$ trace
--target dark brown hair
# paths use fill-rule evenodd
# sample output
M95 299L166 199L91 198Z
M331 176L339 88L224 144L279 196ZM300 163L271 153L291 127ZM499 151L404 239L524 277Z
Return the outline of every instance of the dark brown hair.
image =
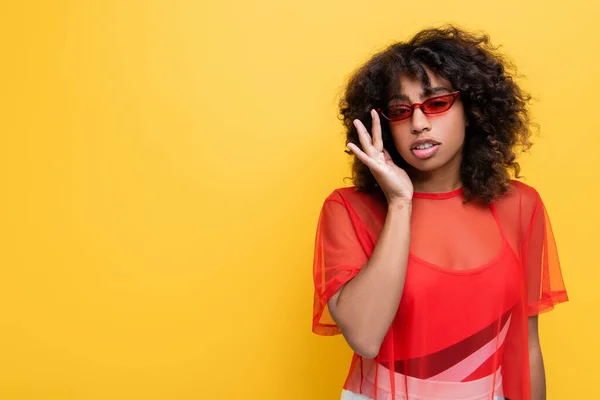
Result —
M353 143L360 147L359 137L352 121L359 118L370 132L371 128L370 109L386 107L390 88L401 73L419 77L428 85L424 66L436 74L448 80L460 94L468 124L465 134L465 142L461 173L461 179L467 200L480 200L488 203L505 193L510 188L511 172L519 178L520 167L516 160L517 149L527 150L531 147L530 136L532 126L527 106L532 98L515 83L516 69L491 43L487 34L474 34L451 25L420 31L409 41L396 43L374 56L355 72L348 83L340 103L340 116L346 129L346 143ZM370 171L358 158L354 157L352 179L358 191L369 192L382 192ZM396 150L387 121L382 118L382 133L385 147L397 165L404 168L409 167Z

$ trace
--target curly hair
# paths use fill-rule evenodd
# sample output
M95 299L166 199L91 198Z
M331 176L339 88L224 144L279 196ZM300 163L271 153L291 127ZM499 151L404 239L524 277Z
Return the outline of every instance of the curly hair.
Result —
M398 76L403 73L426 80L427 76L424 67L449 81L456 90L460 91L460 98L464 106L467 124L460 175L466 200L478 200L489 203L509 190L512 172L517 179L521 168L516 160L518 148L525 151L531 147L530 136L533 125L527 107L532 98L515 83L516 68L492 46L488 35L471 33L451 25L437 28L431 28L420 31L409 41L396 43L371 58L350 77L339 105L340 117L346 129L346 144L351 142L361 147L353 120L360 119L370 132L371 128L370 109L386 108L390 88L398 82ZM382 192L371 172L358 158L354 157L352 165L352 181L357 190L364 192ZM392 138L389 124L382 120L382 134L385 147L396 164L403 168L409 167L397 151ZM347 154L353 153L346 149Z

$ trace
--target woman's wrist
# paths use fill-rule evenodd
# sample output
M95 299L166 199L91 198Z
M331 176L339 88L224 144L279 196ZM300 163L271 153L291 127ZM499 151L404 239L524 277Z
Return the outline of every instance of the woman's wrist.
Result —
M393 211L411 211L412 209L412 200L400 199L394 199L396 200L389 201L388 204L388 212Z

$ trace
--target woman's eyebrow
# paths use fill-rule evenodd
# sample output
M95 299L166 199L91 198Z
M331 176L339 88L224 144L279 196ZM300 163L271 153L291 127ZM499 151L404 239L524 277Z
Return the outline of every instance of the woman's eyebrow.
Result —
M426 87L420 95L420 98L423 99L435 94L445 93L449 93L453 92L449 89L444 87ZM409 97L402 93L398 93L391 96L388 100L388 102L397 101L408 102L410 101Z
M396 100L405 102L409 102L409 97L403 94L393 94L388 100L388 102L394 101Z
M425 98L434 94L445 93L451 93L451 90L447 88L443 87L429 87L424 89L424 90L421 94L421 99Z

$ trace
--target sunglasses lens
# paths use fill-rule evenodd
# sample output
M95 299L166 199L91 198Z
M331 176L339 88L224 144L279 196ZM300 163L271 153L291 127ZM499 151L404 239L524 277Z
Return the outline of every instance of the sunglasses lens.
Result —
M441 96L430 99L423 103L422 107L424 112L432 114L439 113L446 111L451 107L454 101L454 97L451 95L447 95L445 96Z
M410 107L406 106L393 106L387 109L387 116L390 120L395 121L397 121L405 119L410 117L412 113L412 111Z

